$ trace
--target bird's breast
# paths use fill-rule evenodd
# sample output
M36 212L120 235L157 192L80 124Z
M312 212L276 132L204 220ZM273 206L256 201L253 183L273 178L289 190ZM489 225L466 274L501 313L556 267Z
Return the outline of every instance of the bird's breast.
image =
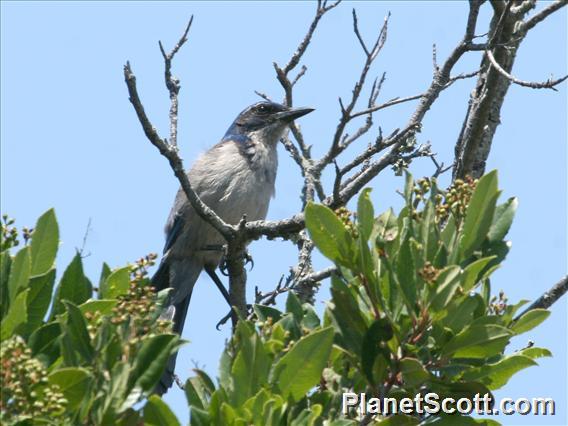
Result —
M274 194L274 186L277 168L277 156L275 147L268 147L261 144L255 144L247 147L247 152L244 156L242 148L235 143L224 143L209 151L200 158L190 173L190 181L197 182L196 189L204 202L214 209L221 218L230 223L236 223L246 214L248 220L260 220L266 217L270 199Z

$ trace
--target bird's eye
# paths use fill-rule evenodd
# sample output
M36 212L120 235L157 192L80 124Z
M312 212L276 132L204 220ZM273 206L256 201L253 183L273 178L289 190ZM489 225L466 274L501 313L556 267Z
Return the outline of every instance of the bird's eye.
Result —
M264 113L268 112L268 109L266 105L259 105L258 110L260 112Z

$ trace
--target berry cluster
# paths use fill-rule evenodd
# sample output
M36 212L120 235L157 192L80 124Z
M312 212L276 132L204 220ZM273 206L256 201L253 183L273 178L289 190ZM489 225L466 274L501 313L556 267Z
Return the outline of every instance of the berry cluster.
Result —
M418 272L418 273L425 282L429 284L433 284L439 276L440 270L435 267L428 261L426 261L424 265Z
M49 384L46 370L39 360L32 357L31 351L26 345L23 339L18 336L15 336L3 342L0 350L1 368L0 376L2 381L0 404L0 419L5 421L20 420L31 418L35 420L58 417L63 413L68 402L60 391L58 386Z
M15 220L11 218L4 214L0 222L1 236L0 251L4 251L16 246L19 244L18 235L18 229L14 226Z
M347 208L343 206L336 209L335 212L336 216L341 220L348 231L353 237L353 238L357 238L359 234L357 228L353 222L355 218L355 214L347 209Z
M508 299L502 289L498 297L494 296L491 299L489 303L488 310L489 314L496 315L502 315L506 311Z
M452 214L459 223L465 216L468 204L475 189L478 180L475 180L469 176L464 179L456 179L448 189L446 192L444 197L440 194L436 195L435 199L436 205L436 216L437 220L443 222Z

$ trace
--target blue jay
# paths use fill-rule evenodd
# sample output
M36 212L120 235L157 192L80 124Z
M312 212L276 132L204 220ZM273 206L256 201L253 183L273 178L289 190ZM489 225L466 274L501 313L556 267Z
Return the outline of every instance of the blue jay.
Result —
M270 200L274 195L274 188L277 169L277 144L293 120L311 112L312 108L289 108L278 103L262 101L250 106L241 112L229 128L222 140L200 156L189 171L188 176L193 188L207 206L211 207L226 223L237 224L245 214L250 221L265 219ZM151 282L157 291L167 288L173 289L170 294L168 312L174 323L173 330L181 335L194 285L201 272L205 269L228 302L228 293L215 273L223 255L221 248L225 243L224 239L214 228L199 217L188 201L181 188L177 194L165 227L166 241L162 261ZM155 390L162 395L172 385L175 362L175 355L170 358L167 369Z

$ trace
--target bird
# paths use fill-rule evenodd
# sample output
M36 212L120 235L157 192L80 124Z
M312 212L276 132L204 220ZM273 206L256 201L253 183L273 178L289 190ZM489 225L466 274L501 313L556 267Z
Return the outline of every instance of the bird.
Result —
M187 173L190 182L194 190L204 203L209 207L226 223L236 224L246 215L247 220L262 220L266 218L270 200L275 196L275 182L278 164L277 145L295 119L312 112L314 108L294 108L270 101L260 101L244 109L231 124L221 141L200 155ZM177 193L165 227L165 244L161 261L152 279L152 285L156 291L171 288L165 312L168 319L173 319L173 331L181 335L184 325L194 285L204 269L229 303L228 293L215 272L222 259L225 241L221 234L199 216L190 204L181 187ZM170 357L167 367L155 389L155 393L162 395L172 386L177 353Z

